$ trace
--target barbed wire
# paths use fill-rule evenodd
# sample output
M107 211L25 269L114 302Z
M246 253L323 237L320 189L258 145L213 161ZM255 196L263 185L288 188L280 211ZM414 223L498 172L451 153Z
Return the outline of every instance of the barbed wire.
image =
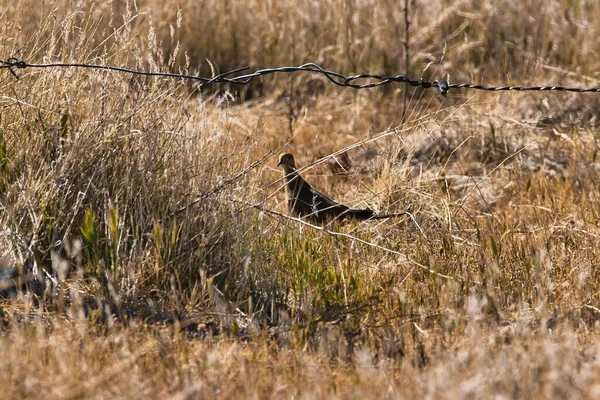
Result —
M408 84L414 87L420 86L425 89L436 87L444 97L450 89L469 89L489 91L564 91L582 93L600 93L600 88L585 88L554 86L501 86L497 87L471 84L449 84L445 79L429 81L422 79L412 80L403 75L389 76L369 74L363 74L347 76L337 72L327 70L314 63L308 63L298 66L261 69L254 72L236 76L232 75L249 70L250 67L239 68L219 74L211 78L182 74L161 72L141 71L115 66L80 63L62 63L32 64L15 57L11 57L6 60L0 60L0 69L8 69L15 78L20 79L16 70L30 68L83 68L109 70L144 76L155 76L186 79L204 82L209 84L218 83L225 83L246 85L256 78L277 73L292 73L302 71L323 74L329 81L338 86L359 89L372 88L395 82ZM360 80L370 80L375 82L359 84Z

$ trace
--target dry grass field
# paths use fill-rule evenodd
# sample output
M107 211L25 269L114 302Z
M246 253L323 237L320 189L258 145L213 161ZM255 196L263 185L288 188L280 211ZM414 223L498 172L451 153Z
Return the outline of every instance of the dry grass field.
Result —
M448 398L600 398L600 93L451 91L446 95L397 83L364 90L337 87L321 75L303 72L265 76L245 86L210 84L85 68L30 68L14 71L0 69L0 342L2 398ZM600 87L600 3L596 0L410 0L408 42L402 1L346 0L259 1L255 0L108 1L24 0L0 4L0 60L15 56L31 63L86 63L207 76L246 66L256 69L313 63L345 75L368 73L491 85ZM399 218L312 227L288 216L277 159L280 152L293 152L308 182L340 202L382 213L411 211Z

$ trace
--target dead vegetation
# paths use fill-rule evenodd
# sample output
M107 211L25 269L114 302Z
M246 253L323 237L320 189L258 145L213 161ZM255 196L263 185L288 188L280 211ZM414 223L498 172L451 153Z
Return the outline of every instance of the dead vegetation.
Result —
M338 88L311 74L277 74L248 86L194 86L188 82L96 70L55 68L22 70L18 81L6 70L0 71L0 239L2 275L0 354L5 362L0 374L5 397L167 397L450 398L513 397L570 398L597 397L600 391L597 336L600 316L598 142L598 94L450 92L447 97L398 85L358 91ZM402 72L404 20L400 4L389 1L249 1L115 2L22 2L0 7L0 60L14 55L30 62L93 62L147 70L182 71L207 76L246 65L258 68L315 62L346 74L365 72L395 75ZM411 76L431 79L449 73L452 82L498 84L600 86L598 44L600 3L589 1L464 1L410 2ZM286 212L276 155L291 150L311 183L341 202L382 212L412 211L407 218L314 228L277 214ZM406 122L402 123L404 91L410 99Z

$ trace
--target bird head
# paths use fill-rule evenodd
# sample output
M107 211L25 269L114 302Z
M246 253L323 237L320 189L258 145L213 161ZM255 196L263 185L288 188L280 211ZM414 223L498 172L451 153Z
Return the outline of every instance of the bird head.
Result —
M277 166L283 166L284 170L292 169L296 169L294 157L291 153L285 153L280 155L279 160L277 164Z

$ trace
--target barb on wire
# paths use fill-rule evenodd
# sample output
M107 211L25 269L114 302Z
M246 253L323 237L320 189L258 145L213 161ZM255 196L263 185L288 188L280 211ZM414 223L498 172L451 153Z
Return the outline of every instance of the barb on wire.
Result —
M308 63L298 66L262 69L254 72L236 76L231 75L249 70L249 67L240 68L219 74L211 78L182 74L161 72L141 71L114 66L79 63L65 63L31 64L15 57L11 57L6 60L0 60L0 69L8 69L15 78L19 78L16 69L65 67L66 68L84 68L108 70L144 76L157 76L186 79L204 82L208 84L221 83L239 84L244 85L249 83L256 78L272 74L283 73L292 73L302 71L323 74L329 81L338 86L359 89L368 89L395 82L408 84L414 87L420 86L425 89L436 87L444 97L450 89L458 89L462 88L489 91L565 91L583 93L595 92L600 94L600 88L582 88L555 86L502 86L498 87L469 84L449 84L445 79L429 81L422 79L412 80L403 75L389 76L369 74L363 74L347 76L337 72L327 70L314 63ZM360 82L365 80L369 82L361 84Z

